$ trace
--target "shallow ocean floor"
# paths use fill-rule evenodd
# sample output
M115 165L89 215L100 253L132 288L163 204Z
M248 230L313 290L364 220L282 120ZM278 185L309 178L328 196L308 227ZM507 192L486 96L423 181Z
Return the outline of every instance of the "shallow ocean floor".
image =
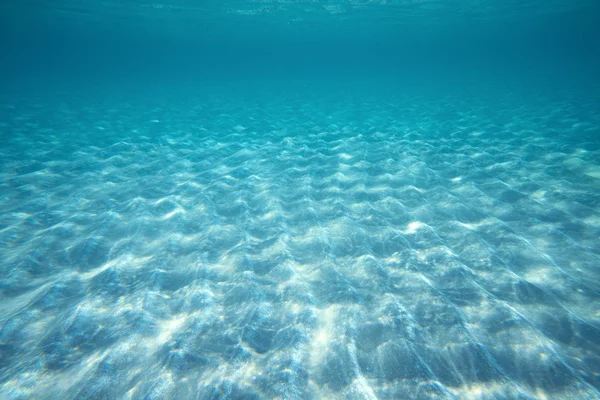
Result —
M575 95L524 96L508 91L488 97L474 94L418 96L396 93L381 95L237 94L208 90L171 96L1 97L0 192L0 398L247 398L458 398L599 398L600 392L600 106Z

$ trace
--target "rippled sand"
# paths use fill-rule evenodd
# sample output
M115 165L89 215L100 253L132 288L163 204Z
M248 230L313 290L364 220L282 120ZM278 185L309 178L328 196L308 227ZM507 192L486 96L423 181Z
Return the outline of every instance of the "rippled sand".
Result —
M508 92L501 97L392 95L382 99L365 96L252 96L212 93L156 98L2 98L0 167L0 398L232 398L362 398L566 398L591 399L600 397L600 143L600 109L573 96L526 98Z

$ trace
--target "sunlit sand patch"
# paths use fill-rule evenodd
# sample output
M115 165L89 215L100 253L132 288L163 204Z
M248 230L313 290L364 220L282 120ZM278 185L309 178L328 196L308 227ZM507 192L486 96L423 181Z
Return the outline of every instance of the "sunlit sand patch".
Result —
M583 219L584 223L588 225L596 228L600 227L600 216L596 216L592 215Z
M340 306L336 305L331 305L326 308L317 311L318 317L318 323L319 327L314 332L310 344L310 356L312 364L315 365L320 364L327 355L329 347L341 338L337 334L339 328L336 323L337 316Z
M340 195L346 192L345 191L345 190L336 186L330 186L323 190L325 191L326 193L334 195Z
M237 269L242 262L243 258L239 255L231 252L225 252L220 258L217 264L210 267L217 270L221 274L234 274Z
M339 169L342 171L349 171L353 169L354 168L351 164L341 163L340 162Z
M271 246L265 247L261 250L260 254L260 258L267 260L281 255L286 253L287 249L287 244L285 238L280 236ZM292 261L287 261L290 262Z
M285 307L289 313L297 315L304 311L306 309L306 305L304 304L299 303L291 301L287 301L284 303ZM308 291L308 287L300 283L300 285L304 286ZM296 284L292 280L291 284Z
M508 395L517 396L522 395L520 388L510 382L488 382L484 384L476 383L478 384L469 384L469 383L457 388L452 388L452 391L458 398L468 400L478 400L488 398L500 398Z
M381 260L391 264L392 265L399 265L406 261L405 260L402 254L398 252L394 252L394 253L389 256L389 257L381 259Z
M347 238L349 233L353 232L353 226L352 221L345 217L341 217L334 220L327 224L326 228L328 232L331 237L340 238Z
M544 190L537 190L530 195L531 198L539 202L541 202L545 200L545 197L547 192Z
M586 164L585 163L581 158L580 158L576 156L571 156L563 160L563 164L567 166L569 168L575 169L579 169Z
M301 279L312 279L319 274L318 270L321 263L298 263L294 262L290 265L295 274L299 275Z
M556 279L561 277L561 272L552 266L530 266L524 274L522 274L523 279L535 284L545 285L556 282Z
M483 295L481 301L474 305L468 305L461 307L461 311L466 315L468 321L466 325L468 329L480 333L485 334L485 332L481 332L481 324L478 322L487 317L491 308L496 304L488 298L488 296Z
M386 193L390 190L388 185L384 184L378 184L380 185L375 185L370 187L368 191L369 195L370 194Z
M165 214L158 219L163 221L168 220L179 214L186 214L185 209L179 206L177 206L174 210Z
M456 255L448 248L444 246L437 246L435 247L431 247L427 249L419 250L416 251L417 258L421 261L427 261L430 257L436 258L441 255L450 256ZM439 265L440 271L444 270L446 266L444 265Z
M453 221L453 222L470 230L474 231L481 227L482 227L496 223L497 223L497 220L488 217L476 223L466 223L458 221Z
M595 167L590 167L585 170L585 174L588 176L598 179L600 179L600 166L593 166Z
M365 169L369 167L369 163L363 160L360 160L354 164L354 167L360 169Z
M350 385L349 391L357 398L368 400L377 400L378 398L370 385L368 381L359 371L358 373L358 377L353 380Z
M279 210L272 209L260 216L258 219L261 223L265 223L267 224L272 222L273 221L281 215L281 211Z
M159 331L157 335L152 337L146 337L137 341L138 344L145 348L145 351L151 354L159 350L164 345L170 341L186 323L189 317L187 314L183 314L171 319L166 319L158 322Z
M429 226L419 221L414 221L410 223L409 223L406 228L403 232L405 234L413 234L417 232L419 230L429 228Z

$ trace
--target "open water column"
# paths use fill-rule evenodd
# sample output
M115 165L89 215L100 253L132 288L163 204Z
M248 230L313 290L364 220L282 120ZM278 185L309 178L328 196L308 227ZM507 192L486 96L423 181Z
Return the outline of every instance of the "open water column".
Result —
M593 0L6 0L0 3L0 399L600 399L600 2Z

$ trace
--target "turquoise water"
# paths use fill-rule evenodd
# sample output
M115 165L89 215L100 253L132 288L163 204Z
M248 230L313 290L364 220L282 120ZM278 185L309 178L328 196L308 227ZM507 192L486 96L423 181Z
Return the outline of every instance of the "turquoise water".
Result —
M89 2L27 0L0 4L0 399L598 399L600 394L600 73L600 10L596 1L388 0L295 1L281 0L202 2L101 1Z

